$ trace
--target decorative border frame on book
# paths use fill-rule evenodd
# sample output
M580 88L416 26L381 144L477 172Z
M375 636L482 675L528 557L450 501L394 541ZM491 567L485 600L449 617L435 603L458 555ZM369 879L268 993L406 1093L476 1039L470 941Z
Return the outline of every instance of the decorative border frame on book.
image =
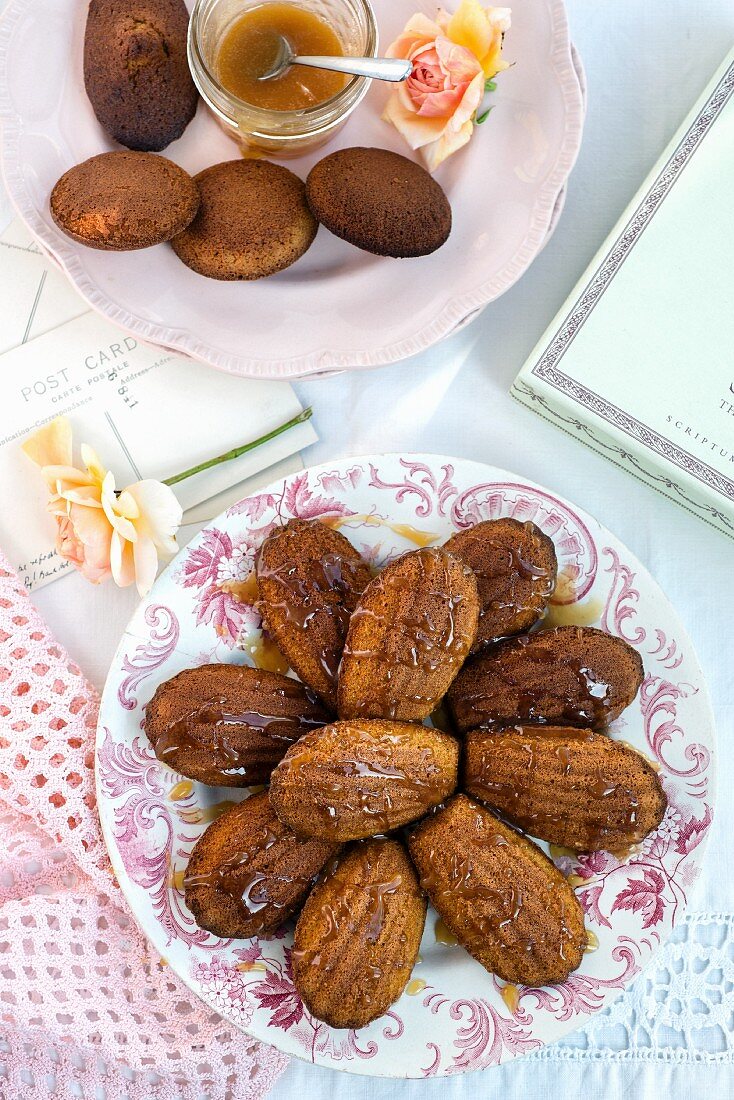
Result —
M734 63L732 63L654 181L639 205L539 360L532 368L531 374L541 379L649 449L665 458L708 487L734 500L734 482L651 428L562 372L558 365L647 227L734 92ZM673 481L669 484L685 497L683 490Z
M579 439L591 448L657 491L673 500L685 509L734 539L734 523L716 506L692 499L681 485L666 475L657 473L653 468L642 463L631 452L611 441L611 437L597 435L590 426L577 418L564 416L539 393L518 378L513 385L512 392L514 397L542 417L573 437Z

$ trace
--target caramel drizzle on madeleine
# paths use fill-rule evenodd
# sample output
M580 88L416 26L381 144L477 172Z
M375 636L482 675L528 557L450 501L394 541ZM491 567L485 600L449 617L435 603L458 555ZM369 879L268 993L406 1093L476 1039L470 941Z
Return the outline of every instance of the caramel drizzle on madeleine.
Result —
M476 635L479 606L473 573L456 558L441 548L425 548L409 553L385 568L366 588L351 618L343 654L339 686L339 714L345 718L423 719L431 713L462 666Z
M339 722L307 735L291 748L273 773L271 785L271 800L276 812L296 833L344 841L360 839L397 828L419 817L450 794L457 784L458 744L453 738L437 730L412 724L375 720L361 722Z
M660 824L667 802L659 780L651 766L636 750L602 734L560 727L517 727L498 732L475 731L467 734L464 770L465 791L488 804L531 835L574 851L609 850L620 856L626 853Z

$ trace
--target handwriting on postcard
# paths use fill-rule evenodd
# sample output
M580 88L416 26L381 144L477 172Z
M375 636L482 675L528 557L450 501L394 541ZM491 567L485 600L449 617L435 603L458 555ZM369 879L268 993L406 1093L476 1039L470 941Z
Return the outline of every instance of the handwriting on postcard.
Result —
M19 564L18 573L25 586L30 590L37 586L61 575L71 568L71 563L62 560L55 550L40 553L27 561Z

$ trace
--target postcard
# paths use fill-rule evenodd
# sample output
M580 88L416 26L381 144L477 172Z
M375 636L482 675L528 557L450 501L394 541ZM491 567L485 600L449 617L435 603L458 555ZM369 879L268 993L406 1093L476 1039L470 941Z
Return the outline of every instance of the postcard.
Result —
M165 479L269 432L303 410L295 393L288 383L246 380L230 376L125 334L96 313L88 312L6 352L0 359L3 378L3 400L0 404L0 483L3 487L3 508L0 517L0 543L29 589L48 583L69 568L54 552L55 520L45 511L46 489L38 470L25 456L19 444L34 430L62 414L72 421L75 443L88 442L114 472L119 488L143 478ZM303 423L247 454L179 483L174 490L186 511L293 455L317 439L311 423Z

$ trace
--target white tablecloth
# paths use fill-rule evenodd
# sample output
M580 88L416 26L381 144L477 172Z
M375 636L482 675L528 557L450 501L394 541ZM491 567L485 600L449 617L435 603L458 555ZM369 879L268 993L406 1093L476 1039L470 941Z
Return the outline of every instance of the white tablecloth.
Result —
M510 381L734 40L734 2L727 0L568 0L573 37L587 70L590 108L583 148L570 184L566 209L555 236L522 281L469 328L427 354L383 370L298 384L303 403L313 404L320 441L304 457L308 464L341 455L381 451L425 450L486 461L543 483L601 518L646 564L681 613L707 674L718 723L720 778L716 817L704 873L678 941L610 1012L543 1053L481 1074L424 1082L402 1083L336 1073L294 1061L274 1090L278 1100L300 1100L305 1094L337 1100L490 1097L659 1097L687 1100L688 1096L734 1097L734 880L732 782L734 775L734 701L731 634L734 621L733 543L513 402L508 395ZM93 589L77 576L70 576L36 594L39 607L80 665L99 685L136 598L130 591Z

